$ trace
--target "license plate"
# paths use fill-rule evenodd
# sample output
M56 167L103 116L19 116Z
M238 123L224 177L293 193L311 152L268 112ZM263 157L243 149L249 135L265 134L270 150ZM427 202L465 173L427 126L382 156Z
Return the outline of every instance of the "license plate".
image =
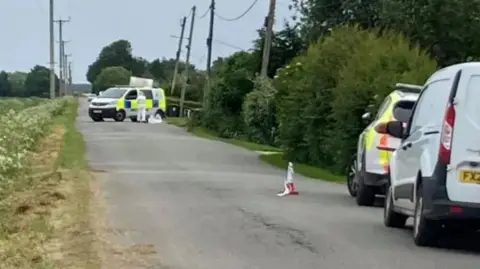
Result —
M100 110L95 110L92 112L97 113L102 113L102 111Z
M459 173L459 180L460 182L469 183L473 183L480 184L480 171L474 171L464 170L460 170Z

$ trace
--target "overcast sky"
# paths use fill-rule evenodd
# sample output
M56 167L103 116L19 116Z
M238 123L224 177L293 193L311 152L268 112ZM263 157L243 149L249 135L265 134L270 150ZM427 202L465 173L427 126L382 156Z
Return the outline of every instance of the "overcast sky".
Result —
M143 57L149 60L164 57L174 57L178 41L169 35L179 35L181 17L188 15L194 2L197 6L197 12L192 49L191 62L203 69L206 63L206 48L205 41L208 31L209 17L199 18L208 8L209 0L176 0L172 1L160 0L56 0L55 19L71 17L71 21L64 26L64 40L71 40L66 46L67 53L72 53L74 82L85 82L86 69L96 58L102 47L118 39L127 39L132 43L134 55ZM49 58L49 27L48 0L0 0L0 24L3 30L0 45L0 70L13 71L27 71L36 64L48 66ZM256 31L262 24L268 9L268 0L258 0L258 2L248 14L239 20L231 22L224 21L216 17L214 36L213 58L228 55L237 50L231 46L246 49L250 48L253 40L256 36ZM216 13L225 18L234 18L244 12L251 4L253 0L217 0ZM281 27L285 18L291 16L288 7L290 0L277 0L277 11L276 27ZM58 39L58 24L55 24L55 39ZM57 43L55 49L56 59L58 63L58 48Z

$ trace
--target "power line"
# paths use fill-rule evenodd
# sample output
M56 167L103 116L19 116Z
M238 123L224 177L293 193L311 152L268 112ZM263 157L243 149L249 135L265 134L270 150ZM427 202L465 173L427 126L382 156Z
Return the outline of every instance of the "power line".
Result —
M209 8L202 14L204 15L199 16L199 19L201 19L207 16L208 15L210 10L211 10L211 6L209 6Z
M246 11L245 11L240 15L234 18L223 18L225 17L218 15L220 14L215 13L216 16L222 20L227 21L235 21L240 19L246 15L247 13L251 11L253 7L257 4L258 0L254 0L254 2L248 7Z
M243 50L245 50L239 47L228 43L220 40L214 39L213 41L216 43L218 43L234 49Z

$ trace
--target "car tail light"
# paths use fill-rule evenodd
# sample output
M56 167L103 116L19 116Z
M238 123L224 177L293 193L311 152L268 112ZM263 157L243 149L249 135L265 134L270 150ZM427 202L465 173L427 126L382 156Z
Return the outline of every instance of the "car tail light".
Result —
M375 126L375 131L378 133L382 134L386 134L388 133L387 130L387 123L379 123L379 124Z
M446 109L445 113L440 140L439 157L445 164L450 164L451 150L453 134L455 119L455 109L453 103L449 102Z

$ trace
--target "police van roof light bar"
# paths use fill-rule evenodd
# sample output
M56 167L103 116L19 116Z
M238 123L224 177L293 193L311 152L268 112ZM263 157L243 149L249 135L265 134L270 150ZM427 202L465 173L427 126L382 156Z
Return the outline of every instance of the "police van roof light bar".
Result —
M395 91L396 90L407 93L420 93L424 86L411 84L401 83L396 83L395 87Z

